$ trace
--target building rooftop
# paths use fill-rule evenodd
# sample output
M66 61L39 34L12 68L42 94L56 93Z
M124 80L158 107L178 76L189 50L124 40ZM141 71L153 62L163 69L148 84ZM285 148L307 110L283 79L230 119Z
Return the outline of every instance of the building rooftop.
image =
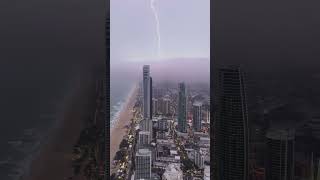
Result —
M204 180L210 180L210 166L205 166L204 173Z
M137 153L137 155L151 155L151 151L149 149L143 148L145 149L139 149Z
M139 134L150 135L150 132L148 131L140 131Z
M202 106L203 103L199 101L197 101L192 104L195 106Z
M200 137L200 141L210 141L210 137Z
M170 154L173 155L177 155L179 153L175 150L170 150Z
M164 174L163 175L164 179L169 180L181 180L183 178L183 174L181 169L180 168L180 164L174 163L170 164L169 164L166 169Z
M235 65L231 64L233 65L229 64L231 65L219 65L217 68L221 70L228 70L239 71L239 70L241 67L241 65Z

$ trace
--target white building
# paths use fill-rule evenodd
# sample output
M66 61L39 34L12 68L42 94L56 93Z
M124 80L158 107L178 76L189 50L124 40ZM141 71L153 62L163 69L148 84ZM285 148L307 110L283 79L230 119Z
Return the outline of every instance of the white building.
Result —
M210 166L205 166L204 171L204 180L210 180Z
M173 163L175 164L169 164L165 170L165 173L163 175L163 180L182 180L183 178L183 174L179 164Z
M185 150L189 159L192 160L194 160L194 149L188 148L185 149Z
M174 155L172 156L178 155L178 154L177 150L170 150L170 155Z
M206 111L206 122L209 123L210 123L210 117L211 119L210 115L211 117L210 113L210 109Z

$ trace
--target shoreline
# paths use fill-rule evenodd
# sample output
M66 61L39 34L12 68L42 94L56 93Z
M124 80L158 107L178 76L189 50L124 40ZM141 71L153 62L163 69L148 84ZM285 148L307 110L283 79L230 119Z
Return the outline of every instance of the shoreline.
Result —
M93 83L94 82L92 74L86 76L88 77L82 76L81 78L77 78L77 82L74 89L69 93L61 103L63 105L59 108L57 120L49 131L48 136L41 145L39 150L32 159L27 172L23 175L21 179L26 180L52 180L63 179L72 176L73 173L72 168L72 149L78 138L80 133L83 128L85 120L90 116L91 110L95 102L93 98L95 93L95 87Z
M125 126L130 124L130 121L133 117L132 109L136 101L136 100L138 93L138 89L139 91L138 85L135 85L130 92L125 103L124 103L123 107L120 111L119 116L116 118L114 123L110 130L110 167L112 167L112 163L116 153L119 149L119 146L124 137L127 133L127 128L126 130Z
M137 96L137 94L138 92L134 92L138 90L138 85L136 84L132 86L124 101L120 101L122 102L120 107L113 117L110 122L110 128L112 129L117 123L119 119L120 115L123 111L129 102L129 100L133 95ZM135 94L133 93L137 93Z

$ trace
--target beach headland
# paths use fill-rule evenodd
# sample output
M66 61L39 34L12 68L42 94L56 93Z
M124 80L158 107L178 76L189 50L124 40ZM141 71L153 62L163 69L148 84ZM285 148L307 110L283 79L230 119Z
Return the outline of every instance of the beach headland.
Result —
M137 84L136 86L134 86L129 94L129 95L114 125L111 129L110 132L110 167L112 167L112 162L114 158L116 153L119 149L119 146L123 138L127 133L127 131L126 126L130 124L130 120L133 118L133 114L132 110L135 104L139 89Z

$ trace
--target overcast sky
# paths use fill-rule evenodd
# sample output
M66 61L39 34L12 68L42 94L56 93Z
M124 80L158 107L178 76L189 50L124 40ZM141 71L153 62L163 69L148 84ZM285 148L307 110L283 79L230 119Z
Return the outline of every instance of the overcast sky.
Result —
M161 51L160 58L187 57L201 57L208 58L210 54L210 0L156 0L156 8L158 12L160 26L161 42ZM124 61L135 59L157 59L157 49L156 22L151 7L151 0L111 0L111 33L111 40L110 44L111 50L111 63L115 62Z
M304 65L310 64L319 67L320 51L320 19L320 1L316 0L309 0L305 1L295 0L283 0L279 1L275 0L266 1L244 0L230 0L226 1L222 0L218 0L213 2L215 2L213 11L215 15L213 20L214 26L214 53L215 59L211 62L222 64L228 63L235 64L245 64L253 66L257 69L262 70L266 70L266 66L269 66L271 72L276 68L282 69L289 66L296 66L300 68Z

